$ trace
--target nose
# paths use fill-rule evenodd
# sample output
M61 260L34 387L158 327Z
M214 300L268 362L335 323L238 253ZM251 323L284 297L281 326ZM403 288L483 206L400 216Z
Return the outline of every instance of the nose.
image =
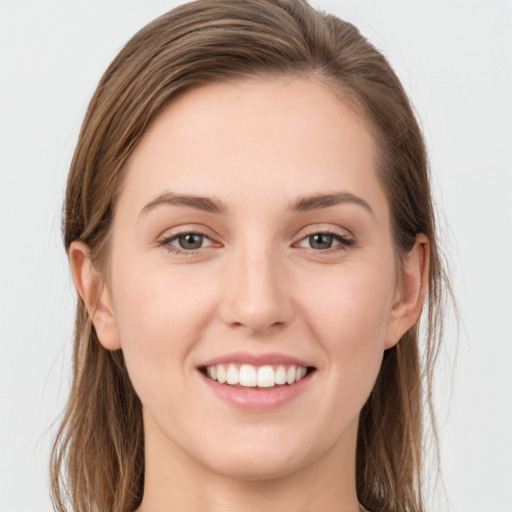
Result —
M244 330L253 335L267 335L287 325L292 317L292 304L290 298L290 289L283 263L279 261L279 257L268 249L255 251L246 250L232 256L229 262L222 285L222 294L223 298L220 308L220 314L223 322L232 328Z

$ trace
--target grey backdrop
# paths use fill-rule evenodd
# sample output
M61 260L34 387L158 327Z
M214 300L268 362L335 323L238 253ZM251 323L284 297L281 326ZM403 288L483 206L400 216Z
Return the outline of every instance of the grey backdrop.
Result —
M512 512L512 339L509 328L512 311L512 101L512 4L510 0L461 1L315 0L311 2L356 24L390 59L410 94L426 134L441 225L453 271L453 283L463 323L454 369L457 331L453 322L448 329L436 397L440 415L444 484L430 495L430 510L456 512ZM0 0L0 512L50 511L51 506L47 493L47 461L56 418L63 405L69 382L74 296L60 235L60 214L67 170L83 114L100 75L125 41L138 29L179 2L158 0L80 0Z

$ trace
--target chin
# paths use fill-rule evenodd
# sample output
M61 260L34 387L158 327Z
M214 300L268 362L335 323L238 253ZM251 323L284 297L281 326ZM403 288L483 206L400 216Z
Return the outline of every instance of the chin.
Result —
M298 439L290 439L290 436L281 436L270 433L265 433L247 440L234 441L229 443L218 444L216 450L209 449L204 453L208 454L207 460L203 460L203 465L209 466L211 471L237 480L248 481L261 481L278 479L294 473L306 466L321 453L320 447L310 446Z
M296 472L306 465L304 461L300 461L295 457L291 456L287 457L281 453L277 453L271 458L264 458L260 456L257 458L249 458L245 454L222 462L211 469L218 474L235 480L244 481L266 481L280 479Z

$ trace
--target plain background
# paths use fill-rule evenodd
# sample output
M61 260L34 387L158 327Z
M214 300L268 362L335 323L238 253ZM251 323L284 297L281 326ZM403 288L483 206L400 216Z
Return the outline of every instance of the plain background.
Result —
M457 351L455 322L451 321L446 335L436 399L440 414L441 444L445 493L441 487L429 496L431 512L512 512L512 341L510 325L512 310L512 2L508 0L454 1L312 0L313 4L353 22L389 59L402 80L417 111L429 148L435 193L446 250L451 261L453 283L462 321ZM0 0L0 512L50 512L47 470L48 456L56 419L64 403L69 383L74 297L60 234L60 215L67 171L86 106L104 69L127 39L153 18L176 5L179 1Z

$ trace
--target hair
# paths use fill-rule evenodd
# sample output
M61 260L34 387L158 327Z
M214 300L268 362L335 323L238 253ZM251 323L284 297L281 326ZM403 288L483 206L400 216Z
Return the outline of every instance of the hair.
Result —
M414 244L416 235L423 232L429 240L428 296L422 317L421 342L418 324L404 334L397 345L385 351L377 382L360 415L356 461L356 480L358 499L368 510L424 512L422 472L426 419L436 432L432 401L432 375L443 327L443 302L448 286L438 248L426 153L422 135L403 87L384 56L369 43L353 25L309 6L305 0L198 0L173 9L144 27L126 44L103 75L88 108L70 168L64 210L63 229L66 251L73 241L82 241L90 248L92 261L100 269L108 254L113 212L129 157L160 110L184 90L204 84L233 81L254 77L304 76L323 82L359 112L374 136L379 155L377 172L390 206L393 242L398 265ZM130 381L121 350L111 351L101 347L82 299L78 298L76 313L72 387L53 449L51 461L51 488L55 509L63 512L69 502L75 511L132 511L141 503L144 486L144 449L142 407Z

